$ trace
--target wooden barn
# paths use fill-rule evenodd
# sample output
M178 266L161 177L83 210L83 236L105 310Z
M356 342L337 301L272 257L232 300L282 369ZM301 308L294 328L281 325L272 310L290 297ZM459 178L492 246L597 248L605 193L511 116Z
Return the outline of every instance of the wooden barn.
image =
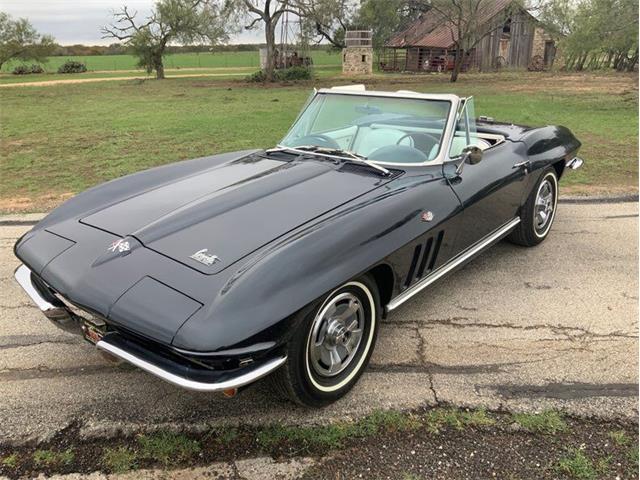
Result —
M482 3L478 16L479 32L488 32L464 60L462 69L476 68L482 72L506 67L511 68L527 68L539 71L552 65L556 51L554 40L546 34L534 17L511 0L489 0ZM384 71L444 71L452 69L456 53L455 28L438 12L432 10L423 14L405 29L393 35L386 44L380 56L380 68Z

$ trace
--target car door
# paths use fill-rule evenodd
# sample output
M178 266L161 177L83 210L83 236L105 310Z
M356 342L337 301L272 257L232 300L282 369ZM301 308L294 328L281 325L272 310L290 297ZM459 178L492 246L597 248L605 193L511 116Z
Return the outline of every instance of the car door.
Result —
M507 140L496 145L491 146L477 136L473 98L467 98L459 112L455 135L451 144L448 159L443 165L443 169L462 205L463 210L461 226L457 241L456 250L461 251L479 241L517 216L522 197L526 172L524 168L514 167L524 156L517 150L525 146ZM461 170L455 171L460 164L462 151L466 146L475 144L483 148L481 161L475 164L465 163Z

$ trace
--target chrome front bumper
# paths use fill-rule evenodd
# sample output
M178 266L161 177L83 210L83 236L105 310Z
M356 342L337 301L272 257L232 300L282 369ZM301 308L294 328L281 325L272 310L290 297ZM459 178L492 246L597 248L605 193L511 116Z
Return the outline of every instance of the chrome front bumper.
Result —
M31 299L47 318L58 327L68 332L76 334L82 334L81 324L82 320L79 316L75 315L66 305L51 292L47 290L44 286L39 286L34 283L31 270L24 265L20 265L14 272L15 279Z
M287 357L281 355L267 360L257 361L248 366L232 370L212 370L198 367L185 361L181 362L178 357L170 357L154 351L115 332L110 332L95 344L97 348L113 356L132 364L141 369L168 382L186 389L204 392L221 392L247 385L267 375L277 369L286 361ZM58 327L68 332L82 335L85 319L74 313L48 289L34 280L31 270L24 265L20 265L14 273L15 279L46 317Z
M579 157L575 157L570 160L566 161L565 166L573 170L576 170L582 167L584 160Z
M286 360L286 356L278 357L231 372L227 371L201 371L198 375L183 369L179 370L176 364L172 365L170 361L164 361L148 351L137 350L130 345L123 344L123 339L113 334L108 334L96 344L97 348L106 352L170 383L189 390L205 392L221 392L232 389L236 389L249 384L267 375L282 365Z

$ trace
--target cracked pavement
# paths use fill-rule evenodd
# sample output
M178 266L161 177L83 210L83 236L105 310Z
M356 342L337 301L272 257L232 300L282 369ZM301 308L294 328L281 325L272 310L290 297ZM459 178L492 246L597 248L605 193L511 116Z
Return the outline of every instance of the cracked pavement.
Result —
M554 407L571 414L609 418L635 419L638 413L638 203L571 204L561 203L551 236L538 248L528 249L501 242L462 269L440 281L393 312L381 327L377 346L366 374L346 398L323 410L306 410L276 398L262 381L230 400L211 394L184 391L126 365L112 366L89 344L50 325L13 280L12 272L18 263L11 250L15 240L30 227L21 225L0 226L0 437L0 442L20 443L30 439L46 439L72 423L80 423L83 437L113 435L134 429L177 428L196 431L215 424L320 423L357 417L376 409L409 409L438 403L532 412Z

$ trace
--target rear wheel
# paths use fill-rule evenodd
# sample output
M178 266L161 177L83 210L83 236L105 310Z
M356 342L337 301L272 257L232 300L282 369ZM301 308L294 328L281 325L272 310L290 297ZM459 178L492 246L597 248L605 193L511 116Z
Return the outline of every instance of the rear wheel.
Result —
M542 242L548 235L554 221L556 212L558 193L558 181L556 172L553 167L549 167L544 171L535 187L532 191L522 209L521 218L521 222L510 235L508 239L514 243L525 246L534 246Z
M324 297L311 308L302 309L299 327L287 346L287 361L273 376L276 385L290 400L303 405L317 407L326 405L345 395L354 385L366 367L375 344L380 316L380 301L375 282L369 276L365 275L341 286Z

